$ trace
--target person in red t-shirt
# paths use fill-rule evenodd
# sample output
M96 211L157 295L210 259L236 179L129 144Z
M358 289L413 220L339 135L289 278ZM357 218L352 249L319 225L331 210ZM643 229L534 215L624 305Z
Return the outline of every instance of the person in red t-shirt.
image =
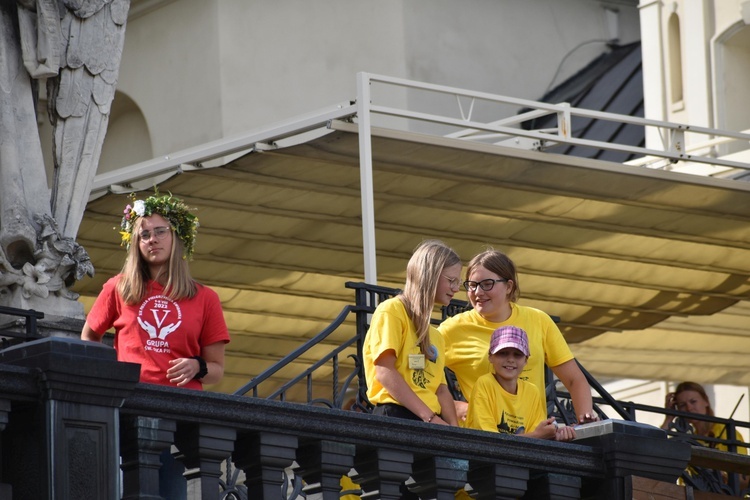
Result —
M194 281L189 270L188 261L192 256L199 221L189 207L176 197L157 193L142 200L133 199L133 204L126 207L121 224L122 243L128 251L121 273L107 281L87 316L81 335L83 340L100 342L105 332L111 328L115 330L114 345L118 360L141 364L140 382L202 390L204 383L211 384L219 382L223 376L225 345L230 339L218 295L212 290ZM164 498L181 499L188 498L183 466L172 457L167 448L161 455L160 493Z
M223 377L225 344L229 342L229 336L218 296L214 291L194 281L190 274L188 261L192 256L199 220L182 201L170 195L161 195L157 193L126 207L121 226L122 243L128 248L127 258L120 274L107 281L87 317L82 333L83 340L101 341L103 334L111 328L115 329L114 345L118 360L141 364L141 382L201 389L204 383L216 383Z

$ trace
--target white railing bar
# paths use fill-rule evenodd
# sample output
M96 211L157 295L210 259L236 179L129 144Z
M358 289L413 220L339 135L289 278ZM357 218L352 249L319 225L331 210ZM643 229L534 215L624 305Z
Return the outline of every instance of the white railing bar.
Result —
M546 110L535 110L515 115L514 116L491 122L488 124L495 125L512 125L552 114L554 114ZM473 129L467 129L446 135L445 137L454 138L463 138L468 136L477 131Z
M479 98L488 101L506 104L511 104L523 107L552 112L570 112L572 115L632 124L679 130L687 130L694 133L731 137L738 139L750 141L750 134L736 132L651 119L571 107L566 104L553 104L486 93L484 92L472 91L390 77L369 74L370 82L387 83L408 88L419 89L451 95Z
M750 169L750 164L720 159L695 156L682 153L676 153L620 144L565 137L521 129L497 126L493 126L478 122L468 122L469 127L474 129L504 134L581 146L639 154L647 156L657 156L677 160L689 161L734 167L746 170ZM370 105L370 111L374 113L446 125L462 126L468 124L463 120L450 118L418 112L411 112L389 107Z
M718 137L713 139L707 140L702 142L687 146L686 151L697 151L703 149L708 149L721 145L731 143L733 138L725 137ZM750 128L739 132L745 134L750 134Z
M235 152L252 149L256 143L271 142L288 136L297 135L326 125L329 121L356 115L357 111L357 105L340 106L333 110L316 113L300 119L289 120L263 130L248 132L237 136L216 140L197 147L187 149L97 175L93 182L91 192L108 188L108 186L134 182L152 177L164 173L175 171L185 164L194 164L229 155Z

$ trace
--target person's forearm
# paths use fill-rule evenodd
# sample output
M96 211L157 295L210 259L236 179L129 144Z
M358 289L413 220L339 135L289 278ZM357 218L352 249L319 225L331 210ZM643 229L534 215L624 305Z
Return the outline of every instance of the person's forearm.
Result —
M580 422L587 420L584 416L589 414L592 418L596 415L593 409L593 400L590 391L590 387L584 377L583 380L574 380L569 388L574 407L576 411L578 420Z
M203 384L214 384L219 382L223 379L224 371L225 345L222 341L211 344L202 347L201 355L206 363L207 372L201 380Z
M676 409L676 401L674 392L667 392L665 399L665 409L669 410L672 409L672 410ZM665 430L669 430L670 426L674 421L676 417L673 415L665 414L664 420L661 426L661 428Z
M214 384L220 382L223 377L224 372L224 368L221 364L214 362L206 362L208 373L200 380L204 384Z
M100 342L103 336L97 333L86 323L85 323L81 333L81 340Z
M441 406L441 418L451 425L456 426L458 425L458 420L452 396L446 385L440 385L437 391L437 396Z
M576 414L578 422L583 422L596 420L599 419L593 409L593 401L591 395L591 389L583 373L578 366L574 358L551 369L557 377L564 385L570 394ZM587 419L586 415L590 416Z

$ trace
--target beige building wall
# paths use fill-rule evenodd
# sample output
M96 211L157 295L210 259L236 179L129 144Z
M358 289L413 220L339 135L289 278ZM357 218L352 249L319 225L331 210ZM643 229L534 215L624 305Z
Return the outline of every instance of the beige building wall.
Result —
M637 0L377 0L274 0L133 0L129 18L118 89L142 115L139 134L149 134L140 148L108 148L120 133L136 137L125 125L116 123L123 117L113 114L100 167L101 172L243 132L356 98L356 73L362 71L537 100L551 86L559 83L607 50L606 42L617 37L622 44L639 40ZM415 105L435 106L444 103L426 101Z
M641 16L646 117L656 119L736 131L742 131L750 128L750 66L750 3L746 0L641 0L639 6ZM654 129L647 136L647 145L654 148L662 142ZM720 155L746 148L739 146L723 146L717 151Z
M640 0L639 6L641 23L644 83L645 114L647 118L738 131L750 128L750 51L750 0ZM624 379L605 383L604 388L619 400L663 407L666 395L681 381L657 381ZM739 401L734 420L750 422L750 395L747 387L704 384L717 416L728 418ZM705 175L721 175L729 169L685 164L670 169ZM660 415L639 413L638 421L660 426L664 419ZM662 138L652 129L647 132L647 147L662 148ZM732 146L718 146L714 154L725 155L733 153ZM746 152L734 154L733 159L749 162ZM748 430L741 430L746 441L748 437ZM607 415L614 417L614 411L607 409ZM687 144L695 148L699 144Z

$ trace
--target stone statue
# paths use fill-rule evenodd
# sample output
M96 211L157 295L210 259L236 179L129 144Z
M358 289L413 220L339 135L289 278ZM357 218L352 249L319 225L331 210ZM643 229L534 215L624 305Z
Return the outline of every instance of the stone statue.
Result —
M86 274L93 276L94 270L86 252L75 240L96 171L117 81L130 0L0 0L0 305L34 309L53 315L83 318L83 308L68 287ZM50 187L44 164L37 123L38 85L45 80L47 90L48 114L54 129L54 174Z

